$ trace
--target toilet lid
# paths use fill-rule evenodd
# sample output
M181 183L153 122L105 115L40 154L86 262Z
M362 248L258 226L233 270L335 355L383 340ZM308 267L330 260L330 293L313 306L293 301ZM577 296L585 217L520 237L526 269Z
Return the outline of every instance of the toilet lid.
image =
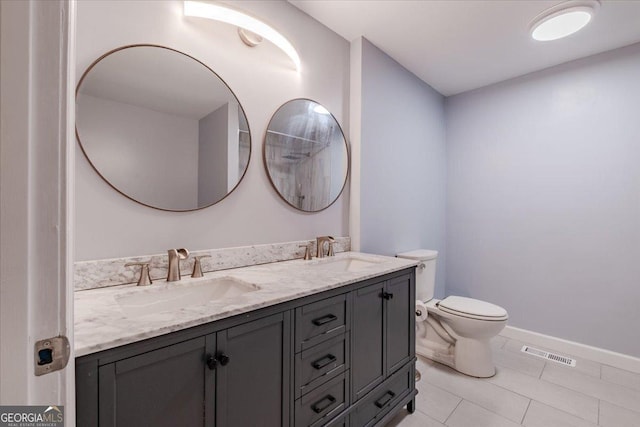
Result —
M506 310L499 306L486 302L470 298L455 296L450 296L445 298L438 303L438 307L444 311L454 314L461 313L459 314L475 316L483 318L492 319L505 318L508 314Z

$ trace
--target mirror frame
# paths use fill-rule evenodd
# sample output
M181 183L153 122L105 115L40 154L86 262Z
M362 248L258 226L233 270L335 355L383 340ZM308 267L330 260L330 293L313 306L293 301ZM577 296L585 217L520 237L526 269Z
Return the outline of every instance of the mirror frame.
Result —
M304 210L294 205L285 198L278 189L273 181L268 167L266 154L267 144L267 134L269 130L269 126L276 115L284 105L294 101L309 101L324 107L323 105L316 101L308 98L294 98L287 101L280 105L272 115L266 127L263 142L263 147L262 151L263 157L263 162L266 174L272 187L281 199L288 205L301 212L312 214L313 213L317 213L325 210L332 206L339 199L343 192L349 179L351 166L350 148L345 134L339 122L333 114L327 109L327 110L337 125L342 135L345 146L347 158L347 166L345 178L340 191L331 203L321 209L315 210Z
M76 86L75 95L76 103L80 87L89 73L100 61L106 57L122 50L138 47L152 47L159 48L174 52L187 57L195 61L203 66L219 79L235 98L246 119L249 136L249 155L245 169L242 175L234 187L223 197L205 206L188 209L168 209L155 206L142 202L128 195L113 185L98 169L91 160L82 143L78 132L77 121L74 123L76 139L85 158L101 179L117 192L128 199L141 205L158 210L168 212L191 212L205 209L221 202L234 192L243 180L249 168L253 149L251 129L247 115L243 107L234 91L230 87L219 75L203 62L190 55L176 49L160 45L143 43L126 45L113 49L103 54L91 63L82 75Z

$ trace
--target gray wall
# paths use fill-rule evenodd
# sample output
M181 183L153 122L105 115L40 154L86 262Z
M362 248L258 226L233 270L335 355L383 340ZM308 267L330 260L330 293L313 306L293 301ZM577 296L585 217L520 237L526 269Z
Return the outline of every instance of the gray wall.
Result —
M281 1L232 1L232 5L262 19L280 30L294 45L301 57L302 69L297 73L288 57L267 41L254 48L246 47L239 38L235 27L210 20L184 17L182 0L165 1L80 1L77 6L77 78L99 56L114 48L134 43L153 43L177 49L199 59L219 74L235 93L246 112L252 135L252 155L245 178L234 192L220 203L200 211L177 213L159 211L139 205L121 196L104 183L89 165L79 149L76 156L76 209L75 214L76 260L85 260L159 253L169 248L184 247L194 250L307 239L322 235L348 235L349 194L347 190L333 206L319 213L311 215L297 211L283 202L270 185L262 164L262 140L269 120L278 107L290 99L304 97L316 100L332 112L348 134L349 43L287 2Z
M439 266L436 282L436 296L443 296L445 279L445 198L446 160L443 97L428 85L409 72L367 40L362 39L362 71L361 204L361 251L389 255L420 248L440 250Z
M497 303L509 311L511 325L640 357L640 147L640 44L638 44L446 99L448 159L447 236L447 294L465 295Z

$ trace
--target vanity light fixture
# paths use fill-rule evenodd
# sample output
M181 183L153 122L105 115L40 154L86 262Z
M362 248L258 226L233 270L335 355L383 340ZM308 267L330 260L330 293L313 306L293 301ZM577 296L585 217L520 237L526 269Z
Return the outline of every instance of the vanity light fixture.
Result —
M207 3L188 0L184 2L184 16L207 18L223 22L240 27L240 35L244 42L251 46L258 43L254 42L263 38L270 41L283 51L293 62L297 71L300 71L301 63L298 53L290 42L285 37L272 27L257 19L239 11L217 4ZM244 39L250 34L251 43L247 43Z
M556 40L570 35L578 31L587 25L591 20L600 6L599 0L571 0L559 4L544 11L533 20L530 29L532 38L539 41L547 41Z

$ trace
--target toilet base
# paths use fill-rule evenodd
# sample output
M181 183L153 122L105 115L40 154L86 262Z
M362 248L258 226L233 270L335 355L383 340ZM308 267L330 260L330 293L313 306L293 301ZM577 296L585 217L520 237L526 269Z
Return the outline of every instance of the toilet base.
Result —
M416 346L416 354L424 357L430 360L437 362L455 369L455 366L453 354L442 352L441 349L436 349L432 348L428 345L421 345L417 343Z
M488 340L470 339L459 337L456 342L454 352L454 369L467 375L480 378L487 378L495 375L495 366L492 359L492 351Z
M455 345L452 349L452 353L443 352L437 348L431 348L428 343L416 343L416 353L428 359L450 367L457 371L470 376L480 378L488 378L495 375L495 366L492 360L491 348L488 342L484 343L477 340L462 339L458 339Z

